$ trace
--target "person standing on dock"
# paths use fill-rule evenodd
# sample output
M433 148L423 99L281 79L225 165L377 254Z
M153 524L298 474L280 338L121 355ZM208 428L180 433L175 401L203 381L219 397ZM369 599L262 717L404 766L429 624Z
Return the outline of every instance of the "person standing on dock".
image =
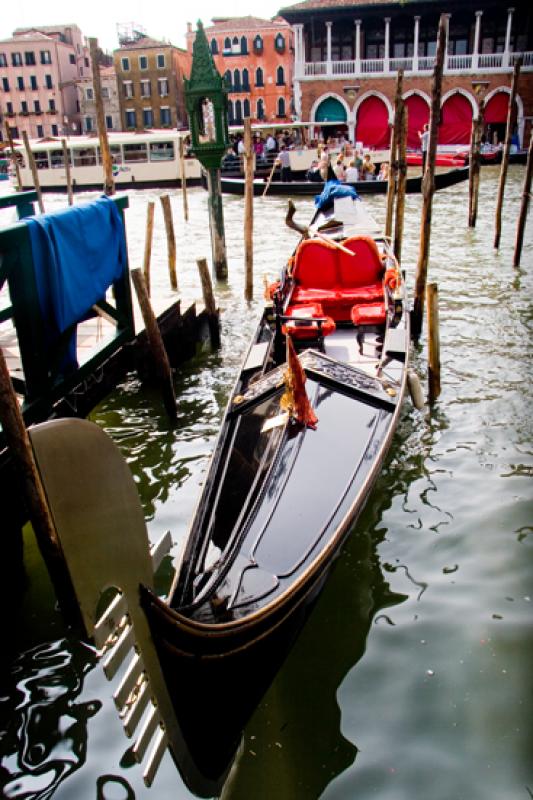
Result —
M425 123L423 127L423 131L418 133L420 139L422 156L422 172L424 175L426 165L428 148L429 140L429 124Z

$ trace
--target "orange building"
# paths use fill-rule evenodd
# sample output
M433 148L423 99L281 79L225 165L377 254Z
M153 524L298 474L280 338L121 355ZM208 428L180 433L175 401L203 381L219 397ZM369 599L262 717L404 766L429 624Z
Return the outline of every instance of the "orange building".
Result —
M251 16L241 17L214 17L211 26L204 28L216 66L220 74L225 76L229 90L229 124L240 124L248 115L253 121L286 122L293 120L294 107L292 86L293 80L293 52L291 27L286 21L278 17L272 20L266 20ZM195 32L189 22L187 34L187 48L191 55Z

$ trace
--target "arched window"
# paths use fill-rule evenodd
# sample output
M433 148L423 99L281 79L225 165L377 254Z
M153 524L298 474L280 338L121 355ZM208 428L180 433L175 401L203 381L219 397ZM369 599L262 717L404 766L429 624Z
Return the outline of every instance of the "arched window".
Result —
M256 111L256 116L258 120L260 120L264 119L265 114L264 113L264 102L261 98L257 100Z
M231 51L234 54L238 54L240 51L240 47L239 40L237 36L236 36L232 38Z
M262 38L258 33L254 39L253 43L253 47L254 53L258 54L262 53L263 49L263 42Z
M235 122L234 109L232 100L228 100L228 124L233 125Z
M243 113L245 118L250 116L250 102L246 97L243 102Z
M240 42L240 51L242 55L244 55L248 54L247 44L247 40L245 36L242 36Z
M250 91L249 76L249 74L248 69L244 68L242 74L242 87L243 91Z
M224 51L226 52L231 51L231 41L229 37L226 37L224 41Z
M262 68L258 67L256 70L255 77L255 85L258 87L263 87L264 85L263 76L263 72Z
M282 66L277 67L276 78L276 85L281 86L285 84L284 74L284 70Z
M238 69L235 69L233 73L233 87L234 91L240 91L241 89L241 80L240 73Z
M285 117L286 115L285 104L285 100L283 97L279 97L281 98L278 98L278 112L277 116L280 117Z
M230 70L227 70L224 75L225 80L227 87L229 91L232 91L232 74Z
M242 108L242 104L240 100L236 100L235 103L235 120L234 120L236 124L239 124L243 122Z
M284 36L280 33L279 32L275 38L275 48L278 53L283 53L285 50L285 40Z
M214 54L218 54L218 47L216 39L213 38L211 41L211 53Z

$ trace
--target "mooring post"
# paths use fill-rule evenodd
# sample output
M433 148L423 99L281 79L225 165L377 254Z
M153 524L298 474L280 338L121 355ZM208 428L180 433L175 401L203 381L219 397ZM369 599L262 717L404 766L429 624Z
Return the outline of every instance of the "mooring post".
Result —
M433 73L431 111L430 109L429 138L426 169L422 179L422 191L423 199L421 223L420 246L417 267L414 304L412 315L412 335L416 342L420 339L422 328L428 265L429 261L432 202L435 189L434 178L440 111L443 70L446 44L446 15L442 14L439 22L436 59Z
M97 54L98 42L97 38L90 37L89 41L95 104L97 125L102 162L104 174L104 193L109 196L115 194L115 189L112 166L112 160L108 141L101 87L100 67Z
M21 480L22 489L38 545L49 572L61 607L66 619L71 623L84 627L69 572L66 566L35 459L18 400L14 390L3 351L0 347L0 421L11 458Z
M203 299L206 313L208 320L211 343L213 347L220 347L220 328L219 315L217 309L207 262L205 258L197 259L197 264L201 280Z
M408 110L403 99L400 104L400 126L398 144L398 177L396 207L394 242L394 253L399 263L401 263L401 256L403 237L405 206L407 175L407 143L408 121Z
M428 331L428 378L429 400L430 404L434 402L441 393L441 376L439 316L438 301L438 285L434 283L427 284L427 309Z
M209 168L207 171L208 189L208 201L212 251L213 267L215 276L217 280L226 281L228 277L223 211L223 206L219 168Z
M30 146L28 135L24 129L22 136L28 161L31 171L35 190L37 194L37 198L40 212L44 215L45 211L44 204L36 165L34 156Z
M482 97L479 101L477 118L472 122L472 131L470 155L469 184L469 218L468 223L469 227L475 227L477 219L479 193L480 173L480 158L481 138L483 129L484 109L484 100Z
M9 146L11 154L11 160L15 167L15 169L17 184L16 191L22 191L22 180L21 176L20 167L15 150L10 126L8 120L5 120L5 124L6 136Z
M513 264L514 267L518 267L520 263L524 231L529 207L531 192L531 187L533 171L533 127L530 133L530 140L527 159L526 173L525 173L521 203L516 236Z
M171 288L176 292L178 289L178 285L176 267L176 244L171 204L169 195L162 195L160 199L163 211L167 240L168 261L168 265Z
M253 298L253 189L254 167L254 153L252 145L251 120L248 116L244 121L245 173L244 221L245 266L245 298L249 303Z
M147 208L146 230L143 266L143 273L146 290L149 297L151 294L151 274L150 270L151 260L151 254L153 234L155 202L153 201L148 201Z
M501 165L496 208L494 248L498 249L500 244L502 221L502 215L505 186L508 168L511 144L515 102L516 98L520 73L523 58L519 57L515 63L508 108L506 130L505 141Z
M156 318L149 299L141 268L136 268L130 271L132 279L136 292L143 318L150 347L154 358L156 375L161 388L164 405L168 415L172 419L176 419L177 415L176 401L170 364Z
M63 159L65 168L66 176L66 181L68 201L68 205L73 205L73 194L71 173L70 164L69 151L68 153L67 143L65 138L63 138L62 141Z
M186 176L186 171L184 151L184 144L183 139L180 135L179 142L179 154L181 178L181 184L183 204L184 219L187 222L189 218Z
M386 210L385 235L392 238L395 195L397 188L398 161L397 154L399 134L400 114L400 108L402 103L403 69L399 69L397 75L396 88L394 106L394 117L391 134L390 153L389 173Z

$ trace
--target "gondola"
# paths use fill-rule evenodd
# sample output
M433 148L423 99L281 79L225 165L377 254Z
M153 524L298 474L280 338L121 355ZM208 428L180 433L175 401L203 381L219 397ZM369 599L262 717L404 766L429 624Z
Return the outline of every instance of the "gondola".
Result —
M276 181L271 181L267 188L267 179L256 178L253 182L253 188L254 196L277 196L294 197L319 195L324 188L325 183L303 180L296 180L288 182ZM459 167L435 174L435 185L437 190L444 189L468 179L468 167ZM372 180L374 181L360 181L352 185L358 194L387 194L388 181ZM244 196L245 178L221 176L221 193ZM421 193L422 175L408 177L406 183L406 193ZM207 188L206 177L202 176L202 185Z
M212 782L225 773L238 749L242 730L280 667L310 613L346 537L353 528L383 464L400 415L405 390L409 342L409 316L403 279L389 242L367 215L361 200L341 196L317 213L310 227L301 229L289 214L286 221L303 233L279 280L269 288L267 304L232 390L204 486L168 599L164 601L146 586L140 586L141 600L181 730L198 769Z

